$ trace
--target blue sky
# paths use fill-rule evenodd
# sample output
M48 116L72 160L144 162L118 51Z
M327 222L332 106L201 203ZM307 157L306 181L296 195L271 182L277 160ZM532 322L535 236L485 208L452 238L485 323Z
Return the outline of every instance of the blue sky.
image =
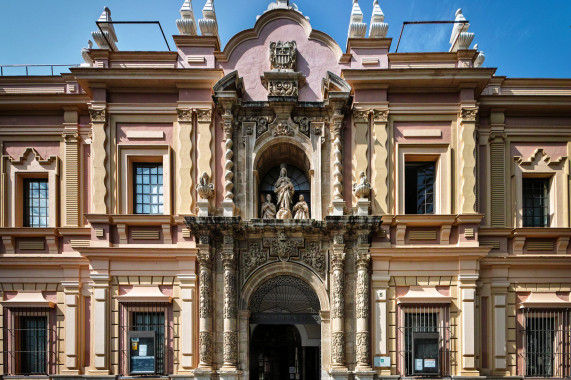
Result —
M438 20L453 20L456 9L461 8L471 24L470 30L476 34L474 41L486 55L485 67L498 67L497 76L522 77L571 78L571 0L379 0L389 26L388 36L394 38L391 52L395 50L403 21ZM82 62L80 53L96 26L95 22L105 6L110 7L114 21L159 20L173 49L172 34L178 34L175 23L182 0L0 0L0 11L3 21L0 25L0 64L65 64ZM313 27L329 34L345 49L352 0L298 0L297 4L304 15L309 16ZM254 25L257 16L265 10L271 0L215 0L221 40L223 45L235 34ZM451 26L406 26L399 51L448 51ZM165 50L166 46L157 26L116 26L120 50ZM366 23L370 22L373 0L360 0ZM205 0L193 0L195 16L199 20Z

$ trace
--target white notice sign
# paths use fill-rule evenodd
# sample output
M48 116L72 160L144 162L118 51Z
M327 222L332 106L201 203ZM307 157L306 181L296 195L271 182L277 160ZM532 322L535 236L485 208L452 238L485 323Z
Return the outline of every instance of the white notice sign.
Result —
M422 371L423 369L423 359L415 359L415 371Z
M147 345L140 345L139 348L139 356L147 356Z
M424 367L427 368L436 368L436 359L424 359Z
M385 356L387 357L375 357L374 360L375 367L385 367L383 368L391 367L391 361L389 356Z

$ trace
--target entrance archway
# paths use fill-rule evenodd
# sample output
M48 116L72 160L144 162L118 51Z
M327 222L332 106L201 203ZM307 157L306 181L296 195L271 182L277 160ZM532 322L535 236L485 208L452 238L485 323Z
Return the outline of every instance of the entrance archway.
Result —
M320 338L321 334L319 313L320 305L318 296L308 283L297 277L286 275L282 275L268 279L258 287L250 299L250 326L251 330L250 347L250 380L311 380L320 378Z

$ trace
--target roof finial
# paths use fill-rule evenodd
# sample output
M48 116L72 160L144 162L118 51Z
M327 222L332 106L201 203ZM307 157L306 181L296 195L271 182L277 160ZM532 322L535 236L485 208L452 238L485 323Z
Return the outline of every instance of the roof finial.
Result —
M109 8L105 6L104 10L98 20L101 31L99 30L92 32L92 36L99 48L107 50L117 50L116 44L118 41L112 21L111 16L111 12Z
M218 27L214 5L214 0L207 0L207 1L202 11L203 15L203 19L199 19L199 25L202 36L214 36L218 37Z
M374 4L369 33L369 38L386 38L387 33L388 29L388 24L384 22L384 14L382 11L378 0L374 0Z
M364 38L366 34L366 30L367 28L366 23L363 23L363 14L357 0L353 0L353 4L350 21L349 29L348 34L348 38Z
M462 9L458 9L455 14L456 16L455 21L450 40L451 45L450 52L455 52L459 50L464 50L468 49L471 43L474 38L474 33L467 33L470 25L465 18L462 13Z
M197 34L196 28L196 24L194 15L192 7L192 0L185 0L180 10L181 19L175 21L180 34L183 35L191 35L193 36Z
M82 67L92 67L93 65L93 61L90 56L89 53L89 49L90 51L93 47L93 42L89 39L87 44L88 48L83 48L81 52L82 54L82 58L84 59L85 63L81 64Z
M474 67L481 67L483 64L485 60L485 55L483 51L479 51L474 63ZM474 50L478 50L478 44L475 44L474 49Z

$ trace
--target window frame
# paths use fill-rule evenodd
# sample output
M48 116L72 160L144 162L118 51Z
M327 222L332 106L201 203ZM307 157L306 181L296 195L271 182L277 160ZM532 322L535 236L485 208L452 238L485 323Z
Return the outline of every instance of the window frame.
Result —
M49 228L49 204L50 200L49 193L49 179L46 177L28 177L30 176L22 178L22 188L23 200L22 209L23 227L34 228ZM27 184L31 184L32 182L43 183L47 184L47 198L47 206L45 207L39 206L40 214L40 219L42 218L41 213L41 209L46 209L47 214L45 217L46 221L45 225L32 226L33 223L30 221L31 217L30 212L35 207L29 206L30 196L30 190ZM40 196L39 200L44 199Z
M550 205L552 177L523 176L522 179L522 227L543 228L550 227L551 218ZM528 224L527 221L529 217L526 214L527 207L526 206L526 200L530 199L535 201L535 197L530 197L526 196L526 192L527 188L526 183L530 181L540 181L546 184L547 189L543 190L547 193L541 199L545 203L540 208L542 212L540 225L535 225L535 222ZM535 212L531 217L532 221L536 219ZM532 206L532 210L538 209L538 207Z
M452 198L453 194L452 187L451 164L451 151L449 143L429 143L425 144L411 143L398 143L397 148L395 177L396 190L395 194L396 206L396 212L400 215L406 215L405 200L405 193L406 189L405 178L405 174L406 162L435 162L434 200L434 213L429 215L448 215L452 213Z
M405 161L405 189L406 189L404 202L405 214L410 215L430 215L435 213L435 202L436 194L435 190L436 184L436 161ZM419 173L421 168L424 170L430 166L432 169L432 195L431 210L430 212L426 212L429 203L427 201L427 192L425 191L423 195L424 202L422 207L425 212L419 212L418 200L420 197L420 191L418 184ZM415 206L415 212L411 212L407 209L414 207L409 205L406 195L412 194L412 191L408 191L413 185L417 191L413 192L417 195L414 198L416 199ZM407 183L408 171L412 167L416 168L415 175L416 183L414 184ZM424 173L425 179L429 176ZM410 196L411 199L414 197ZM429 181L425 181L425 183Z
M163 213L159 214L135 214L138 215L171 215L172 201L171 190L172 186L171 181L171 149L169 145L136 145L128 144L126 145L118 145L117 181L120 185L118 191L118 212L124 215L128 214L135 215L134 208L134 163L162 163L163 167Z
M164 213L164 169L162 163L154 162L132 162L132 167L133 195L132 199L133 203L133 214L142 215L163 215ZM139 184L136 179L138 176L137 170L144 167L151 168L153 167L160 168L161 174L156 173L157 183L156 185L161 185L161 193L154 194L151 192L147 193L149 194L141 193L143 199L147 194L150 198L154 195L163 198L162 202L155 204L151 201L149 201L149 205L150 213L142 212L137 212L137 205L138 207L137 196L140 194L136 191ZM157 206L159 211L155 213L152 212L152 206ZM146 203L143 200L141 206L144 207ZM155 174L148 174L150 179ZM159 212L161 207L163 208L163 212ZM160 184L158 182L158 178L160 178ZM144 182L139 185L144 186ZM151 182L149 185L153 185Z

